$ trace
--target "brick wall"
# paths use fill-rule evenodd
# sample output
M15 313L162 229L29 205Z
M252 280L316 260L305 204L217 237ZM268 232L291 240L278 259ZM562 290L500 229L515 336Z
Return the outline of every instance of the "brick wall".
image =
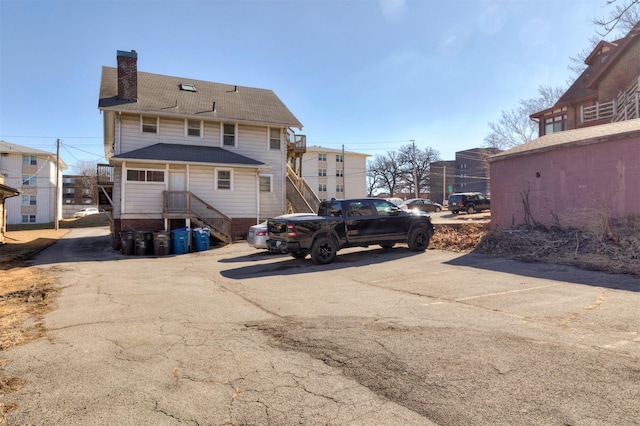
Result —
M492 162L490 166L492 191L491 210L491 227L504 229L525 225L535 225L586 228L605 213L613 220L624 220L640 211L640 199L637 195L637 184L640 180L640 158L637 154L640 143L640 134L636 132L630 136L614 137L607 141L531 154Z

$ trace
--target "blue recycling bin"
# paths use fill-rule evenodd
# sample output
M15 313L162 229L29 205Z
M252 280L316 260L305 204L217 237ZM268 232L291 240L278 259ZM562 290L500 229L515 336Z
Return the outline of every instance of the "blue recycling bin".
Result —
M184 254L188 253L189 245L189 228L179 228L181 229L171 230L172 238L172 246L174 254Z
M202 251L209 250L210 246L210 229L207 227L200 227L192 229L194 244L194 251Z

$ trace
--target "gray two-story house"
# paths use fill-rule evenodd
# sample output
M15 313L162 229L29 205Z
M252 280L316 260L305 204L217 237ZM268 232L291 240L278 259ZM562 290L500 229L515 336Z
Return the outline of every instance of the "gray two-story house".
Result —
M208 225L213 236L227 242L245 236L249 225L287 211L287 145L300 140L293 129L301 129L302 125L277 96L270 90L141 72L137 68L137 52L117 51L117 68L103 66L98 110L103 114L105 155L110 164L98 167L98 183L101 187L101 206L112 212L114 244L118 248L120 232L133 230L166 231L187 226Z

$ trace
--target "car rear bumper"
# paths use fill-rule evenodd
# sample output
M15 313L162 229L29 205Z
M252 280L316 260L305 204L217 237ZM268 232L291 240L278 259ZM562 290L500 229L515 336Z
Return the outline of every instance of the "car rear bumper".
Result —
M278 240L267 240L267 244L269 251L279 253L300 252L300 244L297 242L290 242Z

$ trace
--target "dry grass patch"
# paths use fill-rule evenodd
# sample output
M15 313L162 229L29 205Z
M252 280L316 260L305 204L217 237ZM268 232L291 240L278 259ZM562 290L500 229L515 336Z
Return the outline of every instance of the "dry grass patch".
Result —
M60 230L43 230L15 231L7 233L4 244L0 246L0 354L12 348L43 336L45 332L42 322L44 316L51 308L49 295L54 291L55 281L44 272L36 268L31 268L26 265L25 259L52 244L67 233L68 229ZM6 377L0 373L0 396L10 393L20 388L24 382L20 379L15 377ZM5 424L5 416L16 408L17 404L12 402L7 403L1 402L0 407L0 425ZM6 364L5 360L0 360L0 367Z

